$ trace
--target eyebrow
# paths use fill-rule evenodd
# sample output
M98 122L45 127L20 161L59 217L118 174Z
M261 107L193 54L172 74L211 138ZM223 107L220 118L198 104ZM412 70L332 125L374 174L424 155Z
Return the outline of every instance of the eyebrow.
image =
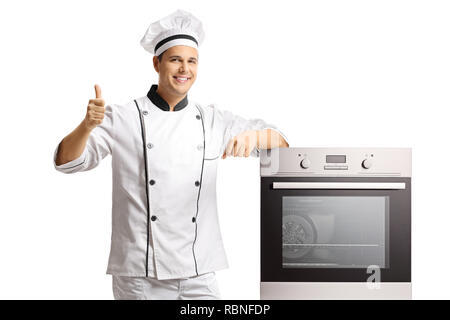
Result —
M183 58L180 56L170 56L169 59L174 58ZM188 58L191 59L197 60L197 58L193 57Z

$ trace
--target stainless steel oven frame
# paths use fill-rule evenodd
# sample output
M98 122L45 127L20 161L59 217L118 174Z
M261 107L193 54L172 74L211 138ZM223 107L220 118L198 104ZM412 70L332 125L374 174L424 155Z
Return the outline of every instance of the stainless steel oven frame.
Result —
M261 299L411 299L411 149L376 148L287 148L267 151L261 157ZM332 268L311 267L303 268L282 268L282 209L283 197L387 197L385 225L386 234L385 267L379 269L379 282L367 282L371 274L366 267ZM327 155L343 155L346 163L327 163ZM366 169L364 163L368 158L370 163ZM305 169L301 163L306 159L307 164Z

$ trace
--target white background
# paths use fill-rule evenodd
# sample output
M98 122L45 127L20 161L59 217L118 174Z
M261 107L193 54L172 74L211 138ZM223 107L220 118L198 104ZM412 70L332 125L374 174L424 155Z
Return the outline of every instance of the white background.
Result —
M111 163L108 157L96 170L72 175L64 175L54 170L52 160L54 150L58 142L81 122L89 99L94 97L94 83L101 85L106 103L124 103L146 94L152 83L157 83L157 75L152 66L152 56L141 47L139 42L149 24L180 8L191 12L203 21L206 37L200 52L198 79L188 96L204 104L217 103L218 107L248 118L257 117L276 125L288 137L291 147L413 147L413 266L413 295L415 299L450 298L448 268L450 260L449 172L445 164L450 155L448 144L448 110L450 99L450 4L446 1L185 1L17 1L1 1L0 18L1 157L0 246L0 299L112 299L111 277L105 274L109 252L111 225ZM217 192L220 221L230 268L216 273L224 299L259 299L259 159L228 158L219 165Z

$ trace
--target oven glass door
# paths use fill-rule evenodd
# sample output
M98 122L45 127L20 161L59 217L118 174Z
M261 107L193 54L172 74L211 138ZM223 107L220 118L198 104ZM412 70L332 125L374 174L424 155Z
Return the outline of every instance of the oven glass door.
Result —
M376 267L380 273L380 281L401 282L410 280L410 179L380 178L362 179L358 178L262 178L261 229L261 273L262 281L322 281L326 282L343 281L366 281Z
M389 267L388 253L389 243L389 196L282 196L282 268L365 268L374 265L384 268Z

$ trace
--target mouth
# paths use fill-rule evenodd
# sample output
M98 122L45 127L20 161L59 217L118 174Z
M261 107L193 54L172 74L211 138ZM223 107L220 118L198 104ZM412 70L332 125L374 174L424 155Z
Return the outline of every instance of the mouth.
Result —
M183 83L181 84L185 83L191 79L190 77L182 76L173 76L173 78L179 83Z

